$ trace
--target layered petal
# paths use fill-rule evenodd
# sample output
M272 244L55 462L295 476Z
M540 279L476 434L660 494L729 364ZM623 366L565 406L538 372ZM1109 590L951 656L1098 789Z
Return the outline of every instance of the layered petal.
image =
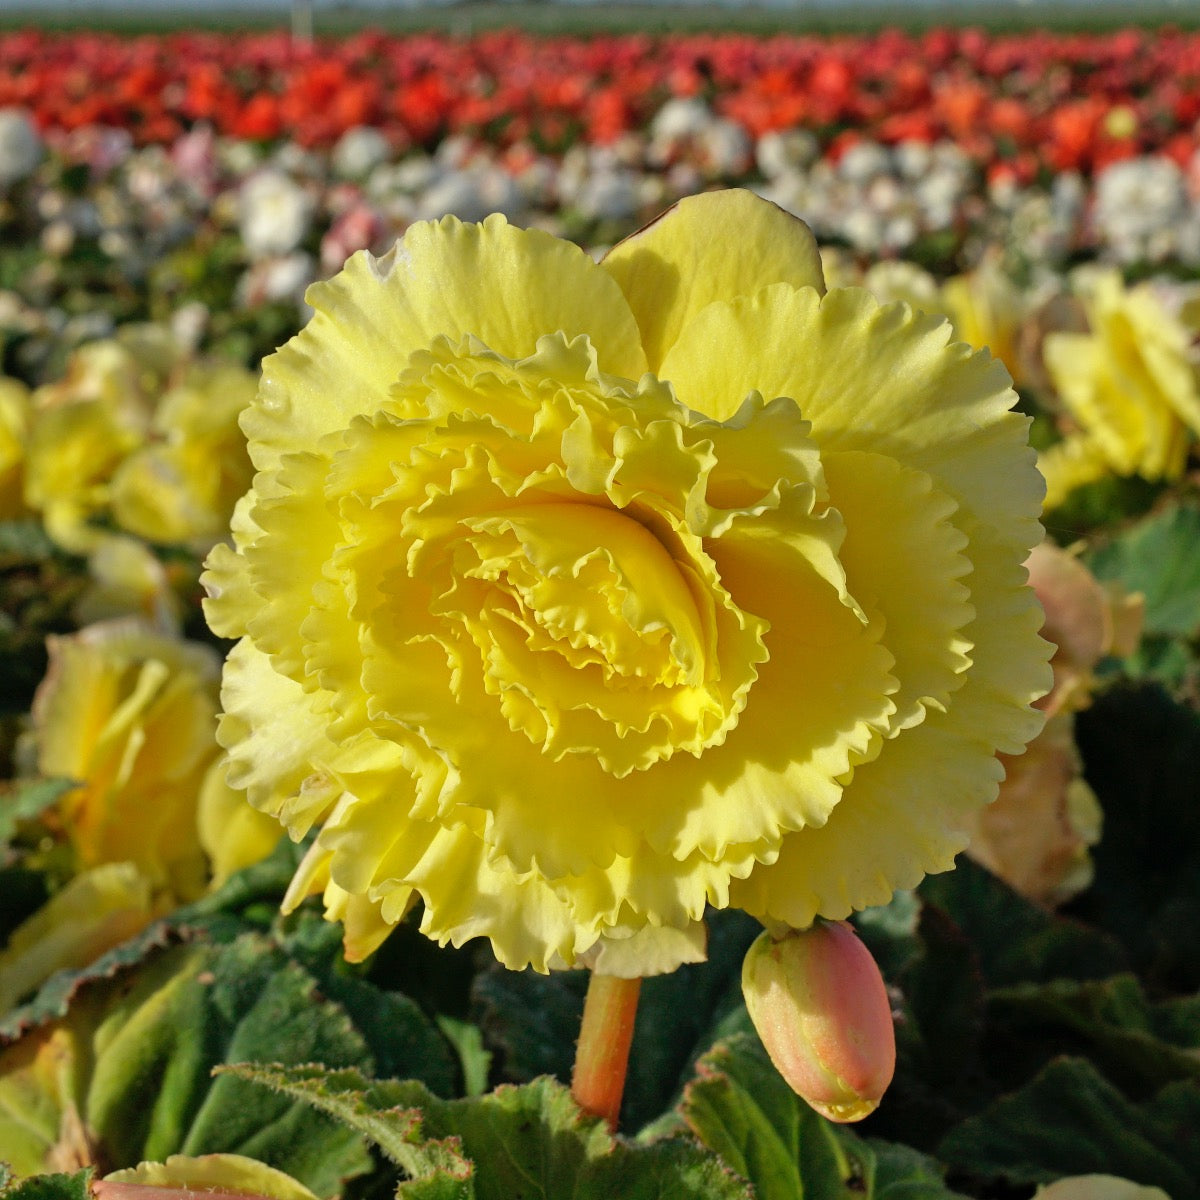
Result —
M636 315L650 369L666 379L672 376L659 368L665 356L689 321L709 304L755 294L764 287L777 282L825 290L818 245L807 225L778 207L744 191L732 190L684 198L645 228L614 246L600 265L616 280ZM727 233L737 229L738 252L730 254Z

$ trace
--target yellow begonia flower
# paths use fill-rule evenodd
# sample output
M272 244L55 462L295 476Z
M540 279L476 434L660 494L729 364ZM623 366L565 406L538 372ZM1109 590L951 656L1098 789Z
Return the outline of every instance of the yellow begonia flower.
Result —
M160 381L156 352L152 363L143 361L134 348L112 338L84 345L72 354L62 379L35 390L26 450L25 502L41 514L49 534L65 548L84 554L96 544L97 536L87 523L108 507L111 476L127 455L143 442L149 427L153 391Z
M951 322L956 337L974 347L987 349L1000 360L1019 386L1022 382L1022 367L1020 351L1020 335L1030 306L1026 294L1013 283L993 261L987 261L971 272L948 279L941 286L937 310L944 313Z
M121 461L141 442L141 431L122 425L113 411L97 399L35 411L28 440L25 476L25 499L30 508L42 513L46 529L57 542L73 552L82 553L92 549L98 538L88 527L89 520L108 506L110 478Z
M575 246L503 221L417 223L383 260L362 253L307 295L316 315L305 330L266 362L257 402L242 420L259 475L234 515L235 547L218 546L208 561L209 621L220 634L241 639L226 663L219 739L228 750L230 782L299 837L320 826L287 902L323 888L331 914L346 916L351 956L366 955L419 897L423 932L445 944L486 936L503 964L541 970L583 962L616 976L658 973L704 955L704 907L733 905L796 928L878 902L954 861L968 816L997 793L997 750L1017 753L1042 723L1031 702L1050 685L1039 611L1021 565L1040 532L1041 481L1003 368L949 340L949 325L853 289L825 294L816 246L806 226L748 192L690 197L596 263Z
M18 380L0 376L0 520L12 519L23 514L25 510L23 497L24 477L25 443L30 415L29 390Z
M1192 435L1200 434L1200 391L1189 353L1191 340L1185 327L1167 311L1147 284L1126 288L1115 270L1088 272L1080 288L1089 327L1088 333L1048 333L1042 350L1050 378L1077 430L1042 455L1041 468L1047 479L1047 508L1060 504L1074 487L1106 474L1139 475L1149 480L1177 480L1184 470Z
M133 862L157 890L168 889L177 899L191 898L204 889L207 868L197 833L197 804L201 782L219 752L214 738L219 660L209 647L163 636L132 620L93 624L74 635L48 638L50 667L33 700L33 738L38 772L80 782L58 802L58 818L82 870L107 862Z
M72 615L79 625L132 616L143 620L161 633L170 634L179 632L182 616L180 598L172 587L167 568L149 547L139 539L119 534L107 534L98 539L88 556L89 583L74 606Z
M107 517L127 531L152 542L190 545L204 553L227 529L233 504L249 484L252 472L237 420L257 388L254 374L229 364L185 363L169 332L151 325L124 330L121 338L87 344L73 354L63 379L35 391L25 450L24 501L42 515L47 529L58 543L79 554L96 550L106 534L95 523ZM5 460L0 436L0 472Z

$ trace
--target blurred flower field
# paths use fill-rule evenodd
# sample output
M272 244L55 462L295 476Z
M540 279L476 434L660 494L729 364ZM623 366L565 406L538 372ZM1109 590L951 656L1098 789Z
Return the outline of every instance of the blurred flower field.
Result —
M1066 36L942 29L855 37L360 35L304 46L283 35L0 33L0 1085L0 1197L132 1200L131 1184L278 1197L620 1197L1191 1200L1200 1184L1200 35L1169 29ZM504 970L482 938L435 947L410 914L389 931L311 866L317 775L300 786L294 844L228 780L217 731L225 641L201 612L203 562L217 612L231 520L243 492L285 487L249 451L239 420L255 401L261 362L313 316L304 294L361 250L382 255L417 222L491 215L578 244L595 260L682 198L729 187L748 188L812 227L827 285L949 320L955 340L988 350L1010 374L1046 482L1045 539L1026 562L1054 651L1042 730L1022 756L1001 754L1006 776L994 803L971 816L959 865L851 918L884 973L896 1029L896 1077L880 1108L852 1130L831 1124L791 1092L766 1057L742 1000L741 965L759 922L731 908L696 922L702 950L643 987L618 1136L578 1112L568 1092L585 972ZM234 775L252 788L289 766L253 740ZM296 581L284 555L256 585L285 595ZM312 446L295 456L294 473L332 471ZM328 588L340 566L297 557Z

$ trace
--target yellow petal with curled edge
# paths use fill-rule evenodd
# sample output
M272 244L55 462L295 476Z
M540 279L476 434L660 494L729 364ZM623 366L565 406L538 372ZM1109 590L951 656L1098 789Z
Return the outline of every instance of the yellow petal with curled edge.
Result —
M1025 552L1042 538L1038 520L1044 485L1027 442L1029 419L1010 410L1017 399L1004 368L987 354L950 342L951 328L944 319L915 314L904 304L881 306L863 289L843 289L821 297L814 290L775 285L749 299L710 305L684 329L661 367L684 403L719 420L736 411L749 392L789 397L812 427L812 438L824 452L859 450L890 456L906 466L925 471L962 511L994 527L1008 544Z
M684 198L646 227L614 246L600 264L618 282L637 318L650 369L664 379L672 376L659 366L684 327L709 303L752 295L768 284L780 282L824 291L820 256L812 233L804 222L747 191L732 189ZM736 250L730 249L733 236L738 244Z
M826 455L825 466L832 503L844 517L847 533L838 557L846 569L850 591L870 611L879 611L885 623L884 643L896 660L892 670L900 685L891 698L897 709L889 727L894 732L922 721L927 707L944 708L964 681L971 664L971 641L963 631L971 620L969 538L952 522L958 504L936 488L931 477L882 455L851 451Z
M273 466L289 451L311 449L324 434L343 428L353 416L383 408L389 390L414 351L426 349L442 336L457 340L470 333L498 353L517 359L533 352L541 335L587 335L600 350L601 369L635 380L647 369L634 317L614 281L579 248L542 232L512 227L499 215L474 226L450 217L412 225L394 249L379 260L364 252L354 255L335 278L313 285L305 297L316 313L302 332L264 362L258 398L242 420L256 468Z
M761 917L802 929L818 915L839 920L853 911L886 902L895 890L916 886L924 874L948 870L967 841L971 814L996 796L1004 771L994 751L1020 752L1041 728L1042 714L1015 702L1015 696L1043 691L1049 686L1049 645L1035 637L1042 615L1024 579L1024 569L982 544L971 583L975 618L964 630L973 643L971 671L945 711L930 710L922 723L895 736L876 759L858 768L828 822L821 828L804 829L784 837L778 858L731 885L731 903Z

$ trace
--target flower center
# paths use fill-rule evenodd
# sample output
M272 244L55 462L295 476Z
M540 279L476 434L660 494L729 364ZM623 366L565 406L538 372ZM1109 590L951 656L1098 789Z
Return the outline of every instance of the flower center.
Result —
M392 697L378 697L380 709L425 731L435 744L451 747L463 736L463 713L475 720L484 706L555 762L574 754L591 758L618 778L685 750L697 756L734 728L765 651L761 638L765 623L735 607L701 538L687 526L712 458L710 442L689 445L678 432L689 416L664 386L651 379L640 385L599 374L588 345L547 339L528 360L504 360L474 343L455 348L440 345L404 376L393 395L401 419L371 430L347 453L386 459L387 485L375 495L354 540L362 549L357 593L386 595L387 620L408 646L438 644L449 669L445 686L456 702L436 712L410 713ZM357 467L345 471L364 481L374 473ZM390 544L366 549L385 530Z

